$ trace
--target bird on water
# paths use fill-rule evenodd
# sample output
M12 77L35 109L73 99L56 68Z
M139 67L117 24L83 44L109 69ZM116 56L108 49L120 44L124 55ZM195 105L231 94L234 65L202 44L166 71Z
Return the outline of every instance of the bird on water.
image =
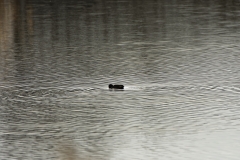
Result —
M124 86L122 85L115 85L109 84L109 89L124 89Z

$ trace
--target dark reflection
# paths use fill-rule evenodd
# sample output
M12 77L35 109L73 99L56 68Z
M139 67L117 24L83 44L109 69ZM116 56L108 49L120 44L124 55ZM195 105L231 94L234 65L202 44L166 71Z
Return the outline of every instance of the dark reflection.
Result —
M7 78L7 77L12 76L12 69L11 60L13 55L12 52L13 41L14 35L13 37L14 32L13 30L14 10L11 9L15 7L11 5L13 4L9 2L0 1L0 81L3 83L7 83L9 82Z
M39 0L10 1L0 0L0 145L3 149L0 156L6 159L60 159L55 154L60 149L66 159L82 158L91 159L160 159L179 159L193 159L197 156L201 159L207 159L210 155L219 159L230 159L238 157L237 145L239 132L239 113L237 104L239 104L239 31L239 2L223 0L205 1L188 0L180 1L158 0L142 1L132 0L128 1L100 0L84 1L74 0ZM124 84L124 92L110 92L107 86L111 84ZM230 153L222 156L221 153ZM229 137L228 141L223 137ZM227 146L224 150L221 146Z

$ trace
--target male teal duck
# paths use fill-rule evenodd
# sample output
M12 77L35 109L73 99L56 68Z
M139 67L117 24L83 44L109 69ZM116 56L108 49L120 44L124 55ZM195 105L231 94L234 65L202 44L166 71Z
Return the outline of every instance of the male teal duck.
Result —
M122 85L115 85L109 84L109 89L124 89L124 86Z

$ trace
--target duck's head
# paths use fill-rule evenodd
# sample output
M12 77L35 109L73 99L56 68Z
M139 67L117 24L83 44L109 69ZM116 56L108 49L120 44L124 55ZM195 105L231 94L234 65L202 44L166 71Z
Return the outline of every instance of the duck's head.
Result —
M111 84L109 84L109 88L112 89L113 87L113 85Z

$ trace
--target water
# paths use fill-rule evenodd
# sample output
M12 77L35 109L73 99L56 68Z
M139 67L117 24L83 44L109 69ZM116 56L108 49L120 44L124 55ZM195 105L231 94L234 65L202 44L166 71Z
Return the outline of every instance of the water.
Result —
M235 1L216 0L209 2L205 2L186 0L180 2L159 0L141 1L82 1L72 0L64 1L48 0L40 1L34 0L30 1L0 0L0 144L1 150L0 159L63 159L72 160L81 159L124 160L128 159L145 160L193 160L237 160L240 156L240 123L239 98L240 90L239 19L239 3ZM108 91L109 83L125 85L125 91Z

